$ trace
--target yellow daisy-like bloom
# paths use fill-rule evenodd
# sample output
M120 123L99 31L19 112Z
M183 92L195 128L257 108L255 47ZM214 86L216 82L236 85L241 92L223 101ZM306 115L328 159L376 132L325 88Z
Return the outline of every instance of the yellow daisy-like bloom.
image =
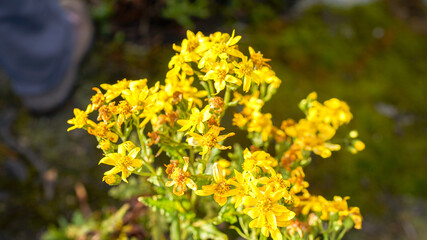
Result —
M129 84L132 81L128 81L126 78L120 81L119 81L115 84L109 85L111 84L103 84L99 85L105 90L107 90L107 92L103 95L105 96L105 100L107 103L111 101L117 97L121 95L122 91L128 88Z
M214 86L216 90L217 94L218 93L224 89L226 85L226 82L232 83L234 84L241 85L241 80L240 80L232 75L228 74L230 73L230 69L229 64L224 60L219 61L221 62L216 62L211 65L210 64L210 69L203 78L203 80L208 80L213 79L214 81Z
M105 100L104 94L103 94L99 88L95 87L91 89L97 92L97 93L91 97L91 102L92 102L91 106L90 111L91 112L100 108L104 102Z
M166 75L167 77L171 77L175 75L178 75L181 70L187 75L193 75L194 72L192 68L187 62L191 62L193 60L190 58L188 58L188 55L176 54L176 55L172 57L168 65L168 66L171 70L168 71Z
M205 51L207 50L207 44L203 44L209 41L208 37L205 37L201 32L197 32L195 35L191 30L187 30L187 38L182 40L181 46L176 46L178 45L173 44L173 49L178 52L179 52L183 55L184 55L192 61L196 61L200 59L200 54Z
M140 148L136 147L129 151L129 152L126 156L126 147L124 143L123 143L118 146L118 153L110 153L100 160L99 165L101 163L114 166L112 169L104 173L104 175L112 175L121 172L121 177L123 181L128 182L127 177L134 171L138 168L142 166L142 160L136 158L136 157L140 150Z
M295 169L291 171L291 178L290 176L289 181L292 185L292 186L290 190L291 194L296 194L301 192L309 187L309 183L305 181L304 182L305 175L302 168L300 166Z
M291 219L295 218L295 213L286 208L285 206L278 204L278 202L283 196L283 192L281 191L272 192L272 188L267 188L264 192L260 191L254 184L250 184L251 190L250 195L245 198L244 204L247 208L243 209L244 213L249 215L253 220L249 223L249 227L254 228L260 228L263 235L267 237L271 234L274 239L282 239L282 235L278 229L278 227L285 227Z
M223 206L227 201L228 197L229 197L235 194L235 191L231 189L231 180L226 180L225 177L226 174L224 170L218 166L218 163L214 163L212 168L214 180L215 182L209 185L202 186L202 190L198 190L197 189L196 194L200 196L209 196L213 194L214 196L214 200L221 206Z
M235 176L235 178L231 179L230 184L236 187L232 191L232 195L235 202L235 208L238 208L243 202L245 197L249 195L250 189L248 183L242 173L241 173L236 170L234 170Z
M253 119L249 122L248 127L248 132L256 132L261 133L261 134L263 141L267 141L269 137L271 137L272 136L273 124L271 120L272 116L270 113L264 114L257 112L256 111L253 115Z
M174 166L171 174L169 174L170 178L173 180L166 182L165 186L167 187L174 186L173 191L174 194L178 196L182 196L187 189L186 186L194 191L198 190L196 185L192 179L190 179L191 174L192 173L188 172L188 167L189 161L188 157L184 157L185 164L184 165L182 169L178 167Z
M238 76L239 77L244 79L243 84L243 91L248 92L251 86L251 82L253 81L258 84L260 83L260 79L258 75L254 72L254 65L252 61L248 60L247 56L244 56L241 62L237 63L235 62L233 63L236 67L235 71Z
M212 126L206 134L202 135L200 135L196 133L190 133L188 134L192 137L186 139L188 140L187 141L190 145L195 146L202 146L202 150L201 155L203 155L209 153L212 147L214 147L221 150L230 149L231 149L231 146L227 146L227 147L219 144L219 142L221 142L227 138L236 134L232 132L225 135L219 135L219 132L225 128L214 126Z
M283 192L283 198L288 201L291 199L291 195L289 194L289 190L291 185L289 181L288 180L284 180L282 175L279 173L278 175L273 169L271 172L271 176L269 177L263 177L257 180L257 183L260 183L265 185L260 189L264 190L271 187L271 191L274 192L278 191Z
M255 51L252 47L249 47L249 51L251 58L251 59L254 64L256 68L256 69L260 69L264 66L266 66L270 67L271 66L266 63L267 62L271 61L271 59L264 58L260 51L256 52Z
M269 84L276 89L280 87L281 83L281 80L276 76L275 72L268 67L264 66L257 70L256 69L256 74L258 75L261 80Z
M231 36L225 32L225 34L218 32L210 35L209 37L211 41L210 43L206 43L205 47L210 50L205 52L200 60L198 65L199 69L202 69L206 63L211 62L215 62L219 56L220 59L226 59L230 56L241 58L245 55L238 50L237 43L241 38L241 36L234 36L235 31L234 30Z
M91 105L89 105L86 110L87 111L83 111L77 108L74 109L74 113L75 117L67 121L68 124L72 124L75 125L71 127L66 130L69 131L79 128L82 128L86 126L90 120L88 120L88 115L90 111L91 107Z
M96 136L103 139L107 139L112 142L116 142L118 139L118 135L110 131L110 128L116 123L110 123L108 124L104 122L100 122L97 124L96 124L92 122L89 123L90 127L88 127L88 133L92 135Z
M123 124L123 122L131 117L133 111L132 110L132 105L130 105L128 101L120 101L118 105L117 106L113 105L109 105L111 106L109 107L112 114L117 115L118 115L116 122L117 123L119 127Z
M175 97L177 93L182 95L182 99L189 101L187 106L189 110L194 104L199 107L201 107L203 103L201 99L207 96L208 92L204 90L199 90L195 87L191 86L194 80L194 77L188 77L183 73L176 76L170 77L165 78L165 86L161 86L163 91L160 91L160 94L163 94L163 98L165 99L165 108L164 106L166 112L171 112L173 109L173 105L176 99Z
M327 220L329 219L328 206L328 202L324 197L320 196L311 196L306 200L302 200L300 203L301 206L303 206L301 212L303 215L307 215L311 211L316 212L320 212L321 214L320 218L323 220Z
M244 159L244 164L243 162L242 167L244 172L257 173L259 168L269 171L271 173L275 171L272 168L272 166L277 165L277 161L275 164L275 159L271 157L271 155L263 151L256 151L252 153L246 148L244 151L243 155Z
M240 113L235 113L232 121L232 124L241 128L242 128L247 124L249 120L243 115Z
M179 131L186 131L190 128L189 132L193 132L197 129L198 132L203 133L205 129L205 127L204 122L208 121L211 117L210 108L210 106L208 105L201 111L195 107L191 110L192 112L189 119L188 120L182 119L180 119L176 122L183 127L178 130Z

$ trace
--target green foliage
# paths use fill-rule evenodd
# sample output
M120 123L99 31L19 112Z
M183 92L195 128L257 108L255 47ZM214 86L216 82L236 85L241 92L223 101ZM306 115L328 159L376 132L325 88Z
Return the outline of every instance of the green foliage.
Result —
M209 0L197 0L193 1L187 0L165 0L166 5L162 12L163 17L173 19L175 20L182 26L189 29L194 29L194 24L191 19L192 17L203 18L207 18L210 12L208 8Z
M44 240L75 239L80 239L88 237L86 236L97 235L101 239L111 239L113 233L119 230L122 226L122 220L129 208L129 204L124 204L121 208L114 213L105 215L100 219L96 218L95 215L88 217L83 216L83 214L79 211L75 211L70 222L68 222L62 218L59 221L59 227L55 227L53 226L49 227L47 232L40 238Z
M142 177L138 178L134 177L136 178L130 178L128 182L130 183L126 184L120 184L117 186L110 189L109 194L110 196L119 200L127 200L133 197L151 193L151 184L150 184L143 178Z
M248 31L251 40L256 42L255 46L262 46L264 55L272 59L272 64L283 81L283 86L272 99L272 104L265 106L266 111L271 112L277 123L288 117L302 117L301 112L294 107L297 103L294 99L301 99L314 89L318 92L319 96L335 96L348 102L354 117L349 128L358 129L360 138L366 143L367 148L355 157L343 151L337 153L330 159L314 159L307 172L312 191L333 194L330 190L336 188L340 194L352 196L352 202L360 202L362 212L384 212L388 211L380 201L382 194L406 194L427 197L427 192L425 187L427 167L421 160L426 156L427 139L423 130L426 123L427 112L425 107L427 83L424 78L427 74L426 64L427 41L424 36L416 33L407 24L398 20L389 13L383 3L376 3L348 9L338 9L327 7L314 7L289 25L268 24L261 28L253 28ZM289 99L284 107L277 108L284 98ZM324 172L328 172L328 177L324 177ZM337 133L343 137L341 132Z
M157 196L142 197L138 198L138 200L148 206L152 210L161 214L168 217L178 215L186 219L192 219L196 216L194 212L189 211L188 207L190 206L189 201L183 198L181 202L175 201L177 200L170 199L162 195L155 195Z

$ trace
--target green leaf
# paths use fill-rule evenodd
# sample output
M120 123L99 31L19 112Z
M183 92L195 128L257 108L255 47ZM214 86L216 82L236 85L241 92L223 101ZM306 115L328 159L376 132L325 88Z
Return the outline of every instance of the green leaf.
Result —
M225 204L221 209L218 214L218 218L219 222L227 222L231 224L233 224L237 222L237 218L235 214L236 212L234 206L233 206L230 204Z
M130 205L128 204L124 204L119 210L112 215L106 219L102 221L101 226L101 232L103 236L107 237L109 235L107 234L113 233L116 229L122 225L122 221L124 216L130 207Z
M117 186L110 189L109 191L109 195L114 198L121 200L127 200L133 197L150 194L152 193L151 186L148 181L144 178L140 177L137 178L133 177L128 180L128 184L121 184Z
M182 216L187 219L192 219L195 217L195 213L184 208L183 205L187 205L190 203L181 204L189 201L183 198L180 203L177 199L170 199L166 198L163 196L159 195L155 195L155 196L146 197L142 197L138 198L139 201L143 203L151 209L165 216L172 216L179 212L180 216Z
M205 224L200 227L200 238L203 239L222 239L226 240L228 239L227 235L218 230L213 224Z

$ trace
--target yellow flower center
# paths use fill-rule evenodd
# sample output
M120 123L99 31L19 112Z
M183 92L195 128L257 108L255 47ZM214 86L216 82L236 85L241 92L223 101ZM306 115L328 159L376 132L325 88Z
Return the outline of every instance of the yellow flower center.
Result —
M187 50L189 52L191 52L195 50L199 45L199 41L196 39L188 39Z
M255 54L251 55L251 59L257 67L258 66L262 66L264 63L263 54L259 53L253 53Z
M121 156L116 163L116 166L122 169L129 169L127 168L131 167L132 161L133 159L129 156Z
M181 185L185 184L185 181L187 177L187 175L183 170L179 168L175 168L173 174L172 172L171 178L178 184L176 185Z
M219 44L215 44L212 49L212 51L213 53L218 55L224 52L225 52L226 48L226 45L223 43L217 43Z
M123 115L127 115L130 114L132 109L130 104L128 102L124 101L122 101L118 106L118 113Z
M204 135L203 136L201 140L201 145L204 146L213 147L217 143L217 139L216 136L210 133L208 133Z
M246 62L248 63L242 64L240 69L242 73L242 75L248 75L253 72L253 68L252 64L249 63L251 62Z
M272 210L273 203L272 203L271 199L267 198L261 200L259 200L257 204L257 208L259 208L264 212L268 212Z
M93 105L97 106L97 107L101 105L104 99L104 95L102 93L98 93L94 95L91 99L91 100L93 104Z
M227 73L224 69L217 69L216 74L217 72L217 78L220 82L221 81L225 80Z
M228 184L224 181L223 181L219 183L218 183L215 189L215 192L221 195L225 194L227 192L230 190L230 185Z

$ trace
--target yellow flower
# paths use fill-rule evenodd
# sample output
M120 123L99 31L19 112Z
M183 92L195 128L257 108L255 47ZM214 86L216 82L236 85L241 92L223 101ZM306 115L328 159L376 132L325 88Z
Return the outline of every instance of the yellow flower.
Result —
M230 182L231 185L235 186L235 189L232 190L231 195L232 197L233 195L233 199L235 202L235 208L238 208L243 202L245 197L249 195L250 189L250 188L247 182L242 173L241 173L236 170L234 170L235 176L235 178L231 179Z
M256 70L256 73L262 81L264 81L269 84L274 88L279 88L281 84L281 80L276 76L275 72L268 67L264 67L266 66L262 67L258 70Z
M236 134L232 132L225 135L219 135L219 132L225 128L214 126L212 126L206 134L202 135L200 135L196 133L190 133L188 134L192 137L188 138L187 139L187 143L188 141L189 145L196 146L202 146L202 150L201 155L203 155L209 153L212 147L214 147L221 150L230 149L231 149L231 146L228 146L228 147L218 144L227 138Z
M284 180L282 175L279 173L278 175L273 169L271 172L271 176L269 177L263 177L257 180L257 183L265 184L264 185L262 189L271 188L272 193L273 192L277 192L278 191L283 192L283 198L288 201L290 201L291 197L291 196L288 191L289 190L291 185L289 181L288 180Z
M249 120L246 117L239 113L235 113L232 121L233 125L237 126L241 128L242 128L247 124Z
M290 176L289 181L292 185L292 186L290 190L291 194L296 194L302 192L303 190L308 188L309 186L308 182L304 181L305 175L302 168L300 166L295 169L291 171L291 178Z
M166 181L165 187L169 187L174 185L173 192L174 194L178 196L182 196L187 189L186 187L188 187L194 191L198 190L196 185L192 179L190 179L191 173L187 171L188 169L188 165L189 161L188 157L184 157L185 164L184 165L182 169L178 167L173 167L173 172L169 175L172 180L167 182Z
M235 71L239 78L243 78L244 79L243 84L243 91L248 92L251 86L251 82L253 81L258 84L260 83L260 79L258 75L254 72L254 65L252 61L248 60L247 56L242 57L242 61L238 63L234 62L234 64L236 67Z
M270 172L270 173L274 171L272 168L273 165L276 160L270 156L271 155L263 151L256 151L252 153L246 147L243 154L244 158L244 162L242 166L244 172L249 172L254 173L258 172L258 169L261 168Z
M89 122L88 133L90 134L99 137L103 139L107 139L112 142L116 142L118 139L118 135L110 131L110 128L115 124L113 123L108 124L104 122L99 122L98 124L94 124L92 121L90 124Z
M295 213L286 208L285 206L278 204L278 202L283 196L283 192L281 191L272 192L271 188L267 188L264 192L261 192L254 184L250 184L251 190L250 195L245 198L244 204L247 208L243 209L244 213L249 215L253 220L249 223L249 227L254 228L260 228L263 235L267 237L271 234L274 240L283 238L279 230L278 232L278 227L285 227L291 219L295 218Z
M241 80L240 80L233 76L228 73L230 73L230 69L229 65L225 60L221 60L219 63L215 62L213 64L209 65L210 70L204 75L203 80L207 80L212 79L214 80L214 86L216 90L217 94L218 93L225 88L227 82L234 84L241 85Z
M162 90L161 93L166 102L164 107L166 112L171 112L173 109L173 104L176 104L176 99L175 97L177 93L181 95L183 100L184 99L188 101L187 109L190 109L194 104L201 108L203 102L200 100L208 95L207 91L203 90L199 90L195 87L191 86L194 80L194 77L188 77L183 73L178 75L165 78L165 86L162 86Z
M89 105L86 110L87 111L83 111L77 108L74 109L74 113L75 117L67 121L68 124L72 124L75 125L71 127L66 130L69 131L73 130L77 128L82 128L86 126L90 120L88 120L88 114L90 111L91 105Z
M181 70L187 75L193 75L193 72L194 74L192 67L186 62L190 62L192 60L190 57L189 59L187 55L180 54L176 54L176 55L172 57L168 65L169 69L172 69L167 72L166 76L169 77L176 75L178 75Z
M126 156L126 148L125 144L119 144L117 153L110 153L100 160L99 165L101 163L114 166L112 169L104 173L104 175L109 175L116 174L121 172L121 177L123 181L128 182L127 177L134 171L138 168L142 166L142 160L136 158L136 157L140 150L140 148L136 147L129 151L129 152Z
M187 30L187 38L182 40L181 46L176 46L178 45L173 44L173 48L174 50L179 52L184 55L188 55L187 57L193 61L196 61L200 59L200 54L205 51L207 50L207 44L203 44L209 41L210 40L201 33L202 32L197 32L197 34L195 34L189 30Z
M241 58L244 56L238 49L237 45L235 45L241 38L241 36L234 36L235 31L233 31L232 35L217 32L209 36L211 42L210 44L206 43L206 48L209 48L209 50L205 52L202 58L199 62L198 66L201 70L205 65L206 63L211 62L215 62L219 56L220 59L226 59L230 56Z
M286 127L285 130L286 134L294 138L294 144L302 146L304 150L311 151L320 156L326 158L331 156L331 151L336 151L340 150L341 146L337 144L333 144L328 142L335 134L335 130L330 124L326 124L321 122L312 122L305 119L301 119L297 124L290 126Z
M272 60L270 59L263 58L263 55L260 51L256 52L255 51L252 47L249 47L249 51L251 58L252 61L257 69L261 69L264 65L265 66L271 67L265 62L268 62Z
M126 78L120 81L119 81L115 84L109 85L111 84L103 84L99 85L105 90L107 90L107 92L103 95L105 96L105 100L107 103L111 101L117 97L121 95L122 91L128 88L130 81L129 82Z
M126 101L120 101L118 105L116 106L112 105L110 106L110 110L114 115L118 115L117 119L116 121L119 127L121 126L123 122L131 117L133 110L131 105Z
M178 130L179 131L186 131L190 128L189 132L193 132L196 128L198 132L203 133L205 129L205 127L204 122L205 122L210 119L212 115L210 113L210 106L208 105L201 111L195 107L193 109L192 107L192 112L189 119L188 120L180 119L176 122L183 127Z
M209 185L202 186L202 190L198 190L197 189L196 194L200 196L209 196L213 194L214 196L214 200L221 206L222 206L226 203L229 196L233 195L234 191L232 190L231 189L231 181L225 179L225 171L221 168L218 165L218 163L214 163L212 168L213 172L213 175L215 183L213 183Z
M100 108L101 107L105 100L105 98L103 94L99 88L95 87L91 89L97 92L93 97L92 95L91 102L92 102L90 112L91 110L91 112Z
M253 119L249 122L248 127L248 132L256 132L261 133L261 134L263 141L267 141L269 137L271 137L272 136L273 124L271 120L272 116L270 113L264 114L257 112L256 111L253 115Z
M307 200L303 200L299 203L302 207L301 213L304 215L309 215L307 214L311 211L316 212L320 212L321 214L320 218L323 220L328 220L329 218L328 206L328 202L324 197L320 196L310 196Z

